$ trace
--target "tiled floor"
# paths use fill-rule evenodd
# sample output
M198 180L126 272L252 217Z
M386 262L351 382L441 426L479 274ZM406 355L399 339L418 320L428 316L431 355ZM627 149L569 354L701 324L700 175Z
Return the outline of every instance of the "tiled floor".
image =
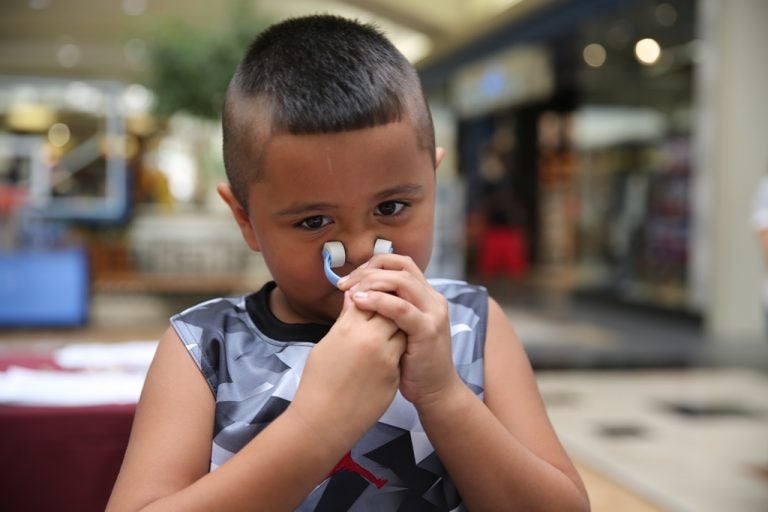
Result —
M538 372L539 385L554 425L572 457L580 464L661 510L673 512L718 512L722 511L761 512L768 510L768 479L765 472L768 467L768 376L750 370L730 369L702 369L695 370L572 372Z
M691 320L586 302L556 313L512 305L506 309L537 371L538 382L552 420L567 449L579 467L592 498L593 512L717 512L721 511L768 512L768 345L759 340L748 346L729 345L729 358L712 357L713 351L705 344L699 323Z

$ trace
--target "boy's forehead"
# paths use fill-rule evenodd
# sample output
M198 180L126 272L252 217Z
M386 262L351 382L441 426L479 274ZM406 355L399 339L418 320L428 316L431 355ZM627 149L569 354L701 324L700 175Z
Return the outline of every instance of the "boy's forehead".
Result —
M428 192L434 181L434 171L431 158L415 139L413 127L406 123L399 122L357 130L329 133L300 135L281 133L271 135L261 159L261 177L252 182L251 193L257 195L251 199L263 203L266 199L277 209L278 203L298 201L313 204L333 198L332 203L344 202L348 199L365 197L386 199L397 190L402 195L404 187L418 183L424 194Z
M385 160L405 164L416 158L420 160L425 156L429 159L428 151L420 147L415 126L411 122L399 121L370 127L336 132L300 134L281 132L272 132L262 141L263 147L261 162L265 172L272 165L291 161L312 160L320 158L329 163L331 158L339 163L346 162L363 164L375 156Z

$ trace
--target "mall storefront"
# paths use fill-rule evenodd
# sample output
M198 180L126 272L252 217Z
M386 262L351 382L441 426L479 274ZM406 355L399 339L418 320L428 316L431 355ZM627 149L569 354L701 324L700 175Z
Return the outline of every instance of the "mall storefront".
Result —
M697 0L587 0L552 4L458 50L419 66L431 103L449 107L457 116L457 169L467 191L466 204L468 232L467 274L483 273L480 241L472 236L490 226L505 225L523 233L526 242L527 272L568 276L568 288L575 293L596 293L621 301L697 313L690 291L692 195L692 145L695 114L694 76L699 56L696 32Z

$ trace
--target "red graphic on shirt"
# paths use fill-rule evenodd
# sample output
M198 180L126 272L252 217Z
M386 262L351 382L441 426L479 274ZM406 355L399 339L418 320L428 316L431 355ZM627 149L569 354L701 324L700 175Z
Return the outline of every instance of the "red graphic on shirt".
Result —
M374 485L380 490L388 481L385 479L378 478L372 473L352 459L351 452L348 452L337 464L329 474L329 478L344 470L353 472L361 476Z

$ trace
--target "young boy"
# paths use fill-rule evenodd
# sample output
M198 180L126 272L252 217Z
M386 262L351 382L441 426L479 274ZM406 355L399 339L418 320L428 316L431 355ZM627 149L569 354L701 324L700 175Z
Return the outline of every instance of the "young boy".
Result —
M161 339L141 397L128 450L107 510L422 511L474 510L589 510L585 489L549 423L528 360L501 308L480 288L453 281L429 281L422 275L431 254L436 172L443 151L435 148L432 124L417 75L405 58L374 28L330 15L288 20L270 28L255 40L230 83L224 112L224 151L229 184L218 187L251 249L262 253L274 279L259 292L245 297L209 301L172 317L172 326ZM347 253L337 288L324 278L322 248L327 241L341 241ZM376 239L391 240L395 253L372 255Z

